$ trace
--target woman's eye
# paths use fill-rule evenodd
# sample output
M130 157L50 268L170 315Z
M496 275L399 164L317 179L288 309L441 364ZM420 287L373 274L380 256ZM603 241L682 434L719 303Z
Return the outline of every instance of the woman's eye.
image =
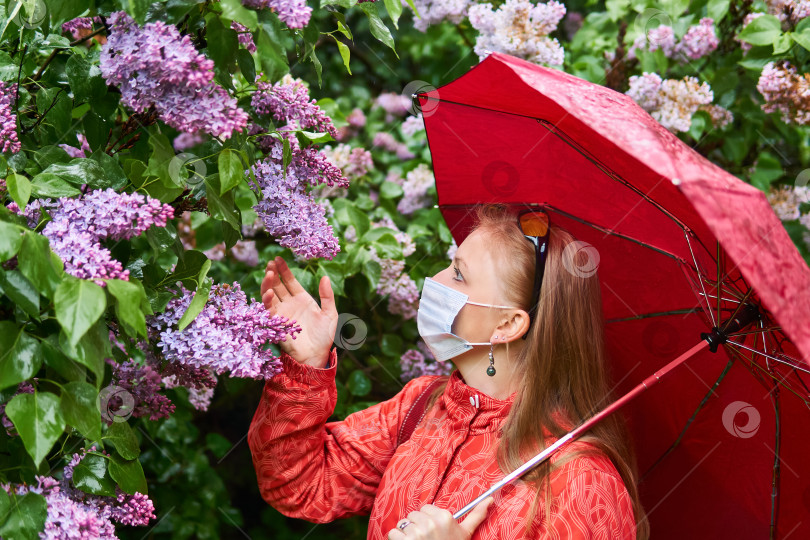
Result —
M463 280L463 276L461 276L460 272L456 266L454 264L453 268L457 277L452 278L457 281L461 281ZM462 277L462 279L458 279L458 275Z

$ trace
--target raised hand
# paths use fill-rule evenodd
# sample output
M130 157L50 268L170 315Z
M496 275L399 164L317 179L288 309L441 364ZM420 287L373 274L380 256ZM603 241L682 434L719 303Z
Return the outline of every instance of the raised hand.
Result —
M295 320L302 329L295 339L290 338L280 343L281 349L300 363L320 368L326 365L337 327L338 315L335 304L335 298L328 276L323 276L319 284L320 307L315 300L298 282L282 257L276 257L273 261L269 261L266 267L266 273L261 285L262 302L272 315L279 315Z

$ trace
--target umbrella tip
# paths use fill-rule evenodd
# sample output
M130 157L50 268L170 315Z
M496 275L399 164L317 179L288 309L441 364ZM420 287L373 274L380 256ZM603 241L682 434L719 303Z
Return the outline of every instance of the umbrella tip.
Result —
M672 184L676 186L679 186L682 182L680 178L675 177L671 179Z

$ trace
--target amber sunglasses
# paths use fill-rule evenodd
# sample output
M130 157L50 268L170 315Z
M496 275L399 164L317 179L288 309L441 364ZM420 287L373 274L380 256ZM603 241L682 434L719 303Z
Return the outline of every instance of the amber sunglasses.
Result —
M550 226L549 225L549 215L543 210L528 210L520 213L518 217L518 224L525 237L532 242L535 248L536 262L534 283L532 296L531 307L529 311L530 321L530 328L536 316L539 300L539 295L541 288L544 274L547 252ZM523 339L528 338L528 331L523 335Z

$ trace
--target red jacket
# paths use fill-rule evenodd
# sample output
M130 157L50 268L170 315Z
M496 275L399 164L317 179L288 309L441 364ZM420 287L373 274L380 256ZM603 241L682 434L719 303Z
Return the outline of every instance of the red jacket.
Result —
M368 539L384 539L401 518L429 503L455 512L504 476L495 459L499 429L513 401L494 399L465 384L457 371L453 372L445 391L417 427L408 441L396 448L398 428L415 398L435 376L425 376L409 381L396 396L337 422L327 422L335 407L337 350L332 348L327 369L319 369L297 363L292 357L282 353L284 372L267 381L247 435L262 497L284 515L320 523L354 515L370 514ZM535 496L535 490L519 480L498 491L484 521L477 529L472 539L635 539L635 524L631 499L611 459L601 456L574 458L552 474L552 491L556 496L549 522L539 523L545 511L541 500L530 534L525 533L525 517ZM562 449L567 452L588 443L574 442Z

